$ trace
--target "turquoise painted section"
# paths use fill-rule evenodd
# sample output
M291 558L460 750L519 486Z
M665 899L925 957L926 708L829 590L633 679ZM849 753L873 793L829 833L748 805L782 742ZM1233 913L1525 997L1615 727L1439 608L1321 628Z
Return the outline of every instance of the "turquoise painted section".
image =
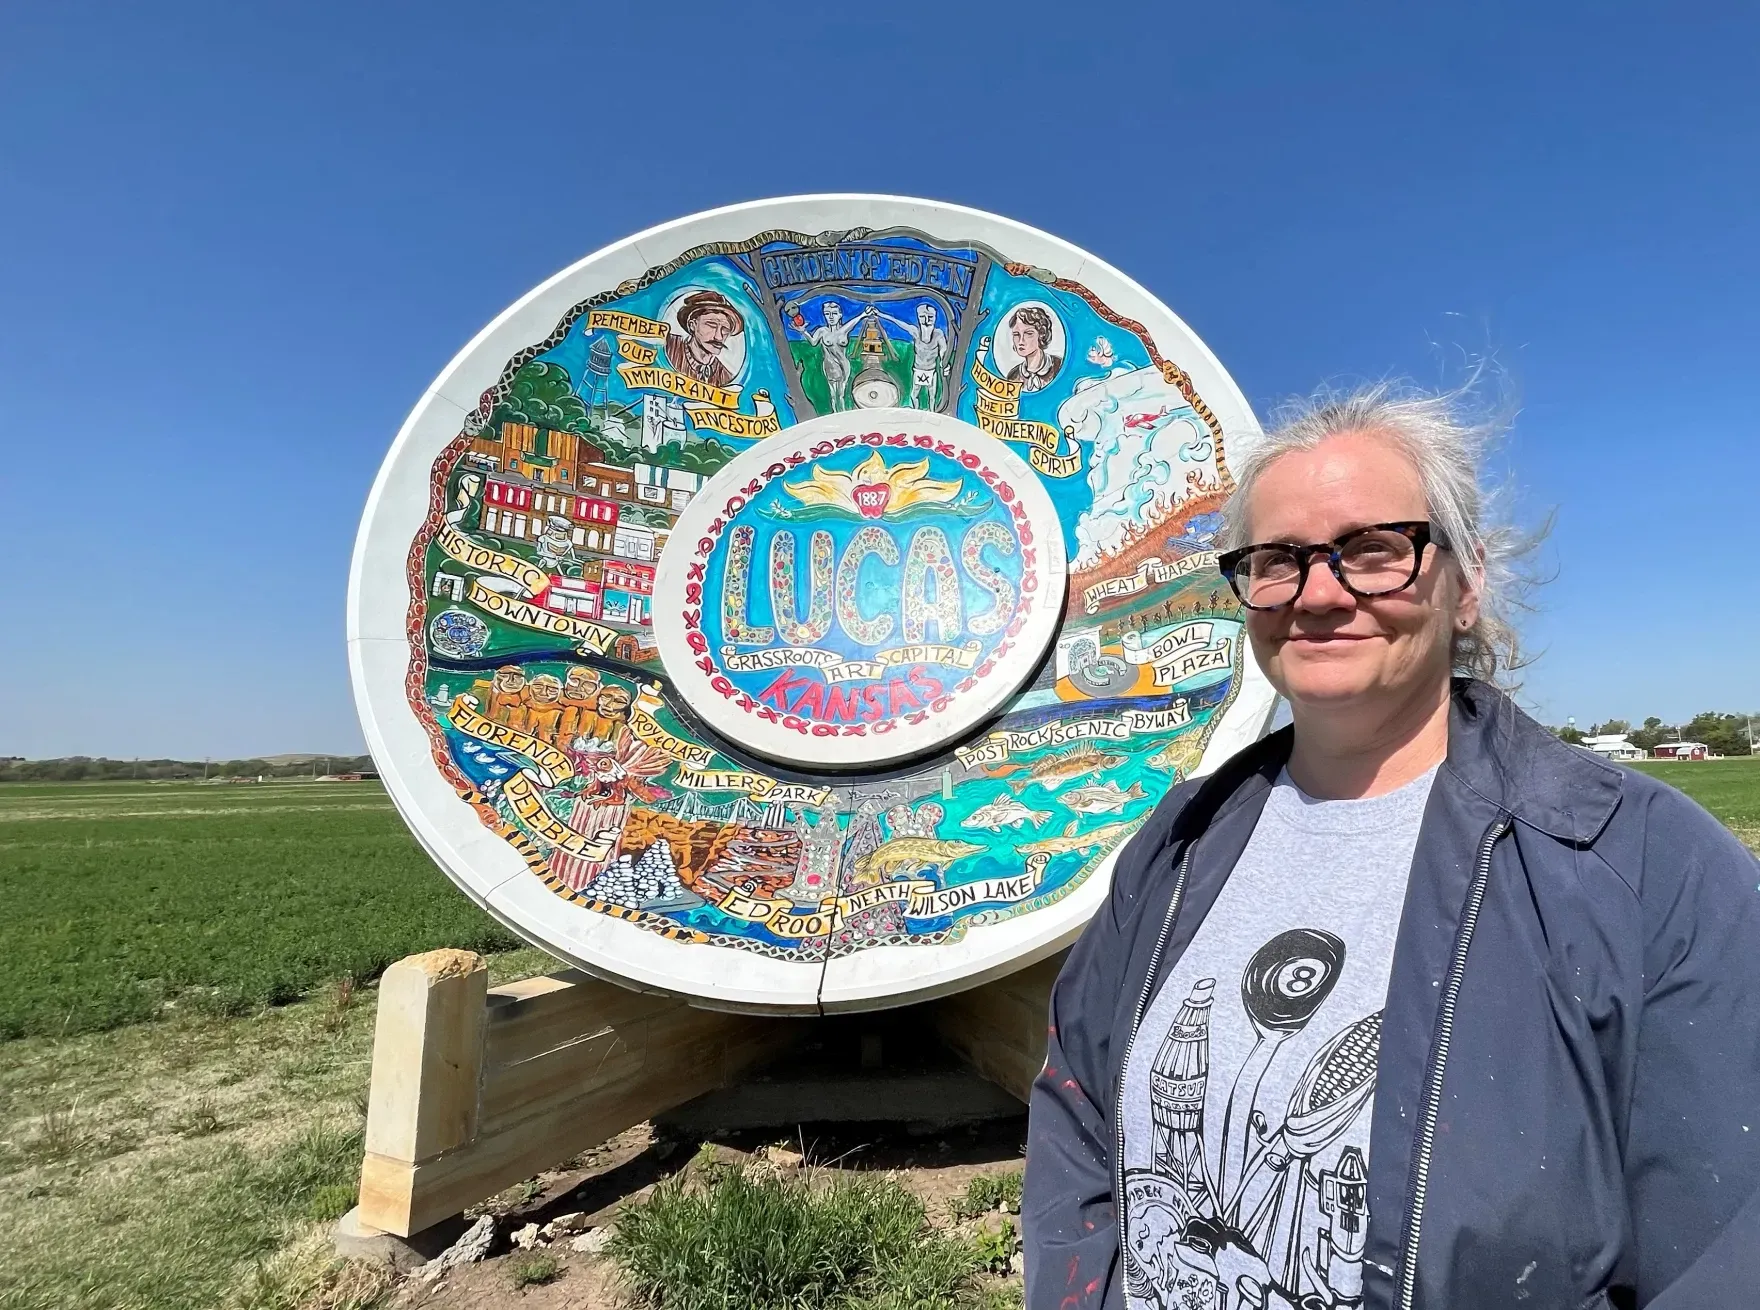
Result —
M468 428L432 469L434 515L414 544L409 584L421 639L409 693L446 777L558 897L680 941L728 944L783 959L814 962L880 945L950 942L974 926L1032 913L1071 894L1196 762L1240 675L1240 615L1210 560L1224 485L1219 430L1178 366L1081 285L1009 267L1008 253L915 232L761 234L698 251L565 313L550 334L513 358ZM905 766L861 777L818 777L767 764L707 730L665 679L649 622L654 566L679 513L729 459L802 418L888 403L953 414L1006 441L1031 467L1059 511L1072 573L1054 655L977 739ZM943 634L933 587L916 592L924 643L976 647L979 664L997 639L972 627L997 599L960 552L966 534L986 524L1006 530L1009 513L949 459L881 446L887 486L858 475L875 448L842 450L819 461L849 503L789 491L811 481L811 467L771 480L729 526L752 529L749 577L737 606L724 549L709 563L703 629L715 647L748 656L789 646L782 634L750 641L751 632L813 617L813 534L829 534L832 582L861 531L883 531L900 563L869 553L851 573L849 603L858 619L894 618L888 634L851 632L832 594L830 623L806 645L845 665L875 660L905 640L904 564L924 527L944 532L955 564L959 632ZM994 576L1019 588L1020 558L990 544L977 557ZM958 482L952 499L902 504L901 487ZM770 542L791 534L793 577L774 578ZM755 668L728 675L757 701L776 673ZM929 660L911 665L936 680L963 672ZM901 482L890 475L922 460L927 466ZM831 679L806 675L828 697Z
M932 450L856 447L815 459L769 482L731 519L707 565L705 594L722 603L704 605L703 628L711 652L733 683L758 701L817 722L873 722L920 710L997 650L1022 601L1022 553L1012 517L998 496L955 459ZM811 667L813 655L835 659L833 666Z

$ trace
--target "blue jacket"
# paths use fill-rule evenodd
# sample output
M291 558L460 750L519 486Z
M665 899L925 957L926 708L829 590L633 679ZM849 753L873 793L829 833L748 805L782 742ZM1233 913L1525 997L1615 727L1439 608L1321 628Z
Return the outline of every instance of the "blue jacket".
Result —
M1402 914L1383 1019L1371 1129L1368 1244L1363 1267L1365 1310L1481 1310L1485 1307L1752 1310L1760 1306L1760 863L1722 826L1676 790L1560 743L1485 683L1456 681L1448 753L1427 803ZM1027 1310L1124 1310L1116 1196L1118 1095L1125 1052L1160 980L1190 941L1245 846L1292 741L1288 729L1237 755L1212 777L1175 788L1119 857L1110 896L1075 946L1052 991L1047 1064L1032 1090L1023 1216Z

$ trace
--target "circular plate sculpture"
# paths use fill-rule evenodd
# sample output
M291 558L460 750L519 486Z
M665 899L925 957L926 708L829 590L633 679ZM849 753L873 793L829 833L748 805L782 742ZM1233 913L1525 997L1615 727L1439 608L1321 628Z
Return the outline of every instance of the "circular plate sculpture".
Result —
M889 196L821 196L759 202L692 216L606 248L529 293L466 346L414 409L381 468L357 540L348 602L351 670L367 741L401 813L438 864L478 903L531 941L595 974L721 1008L792 1012L885 1007L947 992L1022 968L1068 943L1102 902L1114 855L1173 783L1216 763L1264 731L1274 698L1244 649L1239 612L1213 561L1231 451L1259 435L1249 408L1215 359L1173 314L1115 269L1053 237L976 210Z
M930 411L879 409L811 419L734 457L678 516L655 578L653 631L670 684L715 731L775 760L839 768L885 765L947 745L1003 707L1038 668L1063 616L1065 569L1062 533L1055 507L1033 472L1004 443L957 419Z

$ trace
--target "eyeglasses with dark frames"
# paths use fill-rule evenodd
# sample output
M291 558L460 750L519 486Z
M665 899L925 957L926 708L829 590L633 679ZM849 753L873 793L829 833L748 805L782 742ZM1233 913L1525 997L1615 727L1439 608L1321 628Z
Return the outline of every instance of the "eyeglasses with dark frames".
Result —
M1218 555L1218 567L1243 606L1260 612L1280 609L1295 603L1305 587L1314 559L1324 559L1336 580L1348 592L1362 598L1385 596L1411 587L1421 570L1425 546L1451 549L1427 521L1401 521L1366 526L1346 533L1330 542L1304 545L1276 542L1249 545Z

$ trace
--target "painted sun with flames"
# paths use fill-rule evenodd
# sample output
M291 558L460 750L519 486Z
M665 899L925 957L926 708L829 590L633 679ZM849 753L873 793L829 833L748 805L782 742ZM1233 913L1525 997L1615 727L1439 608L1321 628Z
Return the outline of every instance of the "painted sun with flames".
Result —
M870 519L894 518L928 506L954 506L964 488L964 479L943 480L930 477L928 459L888 464L877 450L852 470L844 471L817 465L806 480L783 483L783 489L802 506L835 510Z

